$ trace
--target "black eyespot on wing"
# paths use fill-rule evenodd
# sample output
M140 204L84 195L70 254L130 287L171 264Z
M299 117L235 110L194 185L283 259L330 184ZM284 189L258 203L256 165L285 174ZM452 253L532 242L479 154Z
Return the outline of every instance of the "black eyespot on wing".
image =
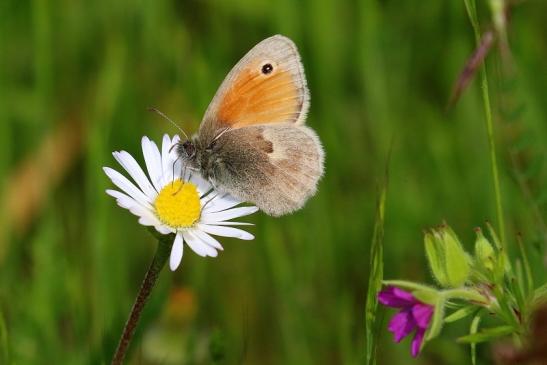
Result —
M273 70L273 67L271 63L267 63L263 65L261 70L264 75L270 74Z

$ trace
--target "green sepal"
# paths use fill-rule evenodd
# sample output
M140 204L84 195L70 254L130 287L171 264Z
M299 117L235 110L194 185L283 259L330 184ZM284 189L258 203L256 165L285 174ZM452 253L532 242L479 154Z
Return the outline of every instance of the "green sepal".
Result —
M399 287L407 289L411 291L420 290L436 292L438 291L434 288L430 286L409 281L403 280L385 280L383 281L382 281L384 285L393 286Z
M442 296L438 296L437 301L435 304L434 311L425 339L428 341L434 338L440 334L443 325L444 313L444 307L445 301Z
M483 235L481 229L476 230L477 235L475 243L475 259L480 268L492 272L497 261L496 253L491 243Z
M446 275L445 268L444 256L442 250L442 243L436 232L426 232L424 236L424 243L426 254L427 259L434 278L440 285L444 287L448 286Z
M444 246L444 252L446 269L446 273L448 286L455 288L463 285L469 277L470 271L469 258L462 246L453 230L448 226L444 226L442 231Z

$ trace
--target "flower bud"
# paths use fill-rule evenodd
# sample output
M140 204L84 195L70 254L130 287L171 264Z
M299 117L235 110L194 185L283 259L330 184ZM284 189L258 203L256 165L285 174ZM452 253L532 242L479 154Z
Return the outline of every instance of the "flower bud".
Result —
M490 242L486 239L479 228L477 228L476 231L477 236L475 244L475 256L477 264L481 267L489 271L493 271L496 260L496 255L493 247Z
M425 248L429 264L431 268L433 275L441 286L454 288L462 286L468 278L470 273L470 268L469 259L459 240L453 230L447 225L442 226L426 233L424 239Z

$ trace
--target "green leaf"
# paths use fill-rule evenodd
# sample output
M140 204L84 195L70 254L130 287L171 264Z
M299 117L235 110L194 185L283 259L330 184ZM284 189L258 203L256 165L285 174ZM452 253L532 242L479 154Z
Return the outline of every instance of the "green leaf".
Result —
M455 311L446 317L444 318L444 322L447 323L451 323L457 321L466 317L474 313L478 310L477 306L473 305L467 305Z
M366 348L366 364L373 365L376 363L376 338L379 332L376 315L378 304L377 296L382 287L383 273L383 245L384 227L385 205L387 192L388 174L386 165L385 178L379 196L376 212L376 216L371 246L370 257L370 270L365 312ZM387 164L389 166L389 157Z
M458 338L457 341L461 343L477 343L489 341L493 339L512 334L514 331L514 327L508 325L498 326L499 327L488 328L484 329L479 332Z

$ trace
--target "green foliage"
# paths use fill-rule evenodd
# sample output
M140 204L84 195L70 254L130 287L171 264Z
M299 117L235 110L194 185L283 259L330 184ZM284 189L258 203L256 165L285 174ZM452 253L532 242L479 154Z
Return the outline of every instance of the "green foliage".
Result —
M500 337L508 335L514 332L514 328L508 325L505 325L492 328L486 328L479 331L475 333L475 329L472 328L471 334L458 338L458 341L462 343L477 343L489 341L496 339Z
M480 322L482 317L480 315L476 315L473 319L471 323L470 330L470 335L474 335L477 333ZM471 359L472 365L476 365L476 344L477 343L473 342L470 344L471 354Z
M469 277L470 271L470 261L458 238L452 229L448 225L444 225L425 233L424 239L426 255L434 277L441 286L447 288L457 288L463 285Z
M326 151L326 173L316 194L301 212L277 219L258 214L252 217L254 241L221 240L225 249L217 259L203 259L186 250L180 270L162 273L136 334L128 364L209 364L215 328L223 332L223 362L255 364L359 364L365 361L365 293L369 291L370 238L374 233L377 181L382 178L386 149L393 137L389 198L385 201L384 277L423 281L430 276L421 246L421 230L444 219L453 223L467 252L472 252L472 227L488 219L497 224L496 206L491 187L490 160L479 79L471 84L451 111L444 110L452 85L475 45L462 2L420 2L305 0L301 2L250 0L222 1L30 1L0 1L0 304L8 340L0 345L10 364L107 364L154 250L155 241L130 213L120 209L103 191L111 186L100 167L117 165L110 152L124 148L142 162L139 143L143 134L159 142L162 133L177 134L176 129L145 109L157 106L190 133L196 132L201 116L226 73L254 43L277 32L288 35L300 48L312 96L308 124L318 132ZM504 152L511 148L528 153L517 161L529 162L544 154L547 126L544 25L547 21L547 2L522 2L512 13L508 39L519 75L511 90L518 102L503 115L496 107L504 102L498 73L499 57L496 47L488 57L494 125L503 117L523 134L516 135L513 129L497 134L500 182L507 228L503 255L516 257L515 231L522 232L532 277L537 287L547 280L543 264L545 231L538 222L546 215L540 192L545 191L545 169L523 167L517 175ZM427 364L439 362L428 347L415 361L384 329L377 337L377 364ZM469 347L446 341L442 354L448 360L467 356ZM467 317L442 330L456 336L468 332ZM476 2L483 31L491 22L485 2ZM534 290L538 303L545 299L546 287ZM523 198L520 181L527 184L531 198ZM156 338L165 338L164 346L151 349ZM526 263L522 260L522 277L527 287ZM374 318L384 324L391 312ZM486 362L482 352L477 353L477 363ZM495 250L498 246L484 230Z
M457 321L466 317L476 312L477 311L477 307L473 305L467 305L455 311L449 315L444 318L444 323L449 323Z
M3 361L1 362L6 364L9 363L9 356L8 339L8 335L5 321L2 312L0 312L0 359Z
M366 362L367 365L371 365L376 364L377 338L380 331L380 322L376 316L378 305L378 300L377 296L382 287L383 273L383 246L384 230L385 206L387 193L389 160L388 160L384 180L380 188L376 211L376 215L374 229L371 243L370 262L370 269L365 310Z

